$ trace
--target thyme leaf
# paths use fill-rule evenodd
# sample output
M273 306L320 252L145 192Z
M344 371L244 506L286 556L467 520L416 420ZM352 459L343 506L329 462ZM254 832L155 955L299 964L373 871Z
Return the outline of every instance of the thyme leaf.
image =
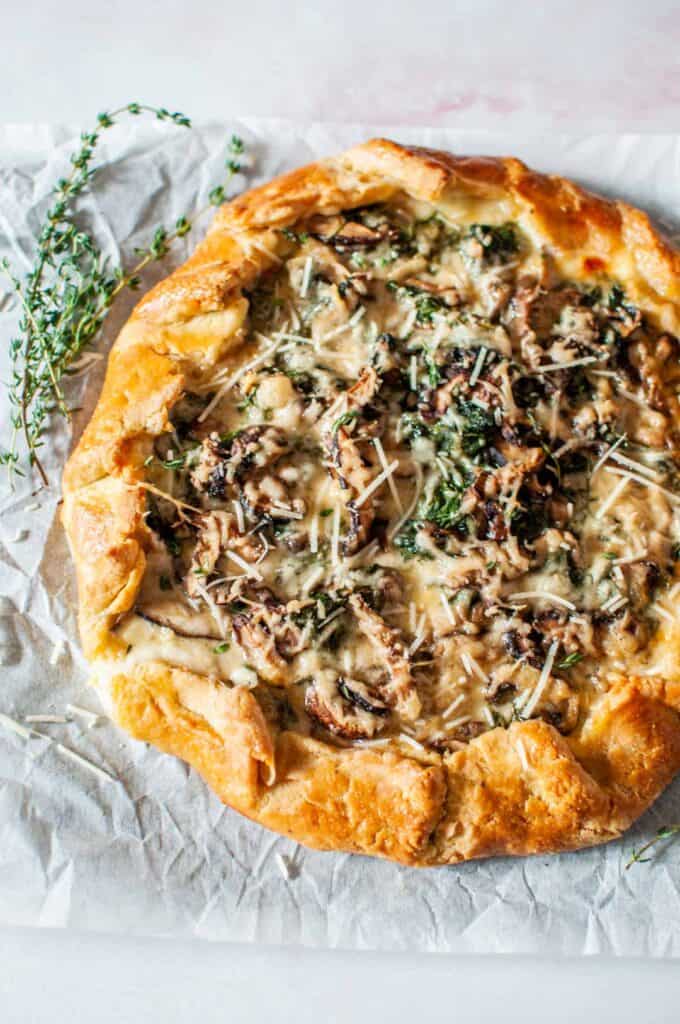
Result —
M631 857L625 866L627 871L634 863L645 863L654 859L653 856L645 856L646 852L654 847L659 843L671 839L680 834L680 824L672 824L660 828L652 839L639 848L633 850Z
M98 169L94 164L95 153L103 133L117 124L125 116L148 114L178 127L191 128L191 120L181 113L134 102L97 116L95 128L80 134L80 147L70 158L70 170L57 181L39 233L32 267L21 281L6 258L0 261L0 273L7 278L22 308L16 336L10 341L11 375L8 385L12 430L7 448L0 451L0 465L5 465L12 484L15 473L23 475L21 464L25 448L29 464L36 468L45 487L49 482L39 454L52 415L60 415L70 419L71 413L62 379L73 370L75 361L96 339L115 298L124 290L134 290L140 285L140 272L150 263L163 259L177 240L188 233L204 210L177 219L173 227L157 226L148 247L135 250L137 262L131 267L109 265L95 236L81 224L79 199L91 189ZM243 141L234 135L229 143L225 182L210 192L208 206L221 204L226 195L226 184L242 165L234 158L243 152Z

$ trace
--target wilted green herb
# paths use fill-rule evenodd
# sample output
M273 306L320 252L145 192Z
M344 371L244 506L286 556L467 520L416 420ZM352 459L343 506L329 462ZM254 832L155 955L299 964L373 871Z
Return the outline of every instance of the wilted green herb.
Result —
M184 454L167 460L160 460L161 464L165 469L170 470L178 469L184 466L186 458L186 454Z
M422 325L427 324L431 324L435 316L448 308L444 301L435 296L428 293L418 294L415 300L416 314L416 322Z
M583 660L584 656L581 652L571 652L563 661L559 663L557 667L564 670L569 669Z
M18 335L10 343L12 374L8 387L12 413L12 435L7 449L0 453L0 463L6 465L11 479L15 471L21 473L20 436L31 464L35 466L45 486L49 482L39 456L49 418L54 412L69 417L71 412L61 383L77 358L95 339L114 300L124 289L136 289L140 283L139 273L150 263L164 258L175 241L188 233L199 214L179 217L173 227L158 226L148 247L136 250L137 261L132 268L108 265L94 234L79 225L78 200L91 188L97 169L92 163L102 133L115 125L122 116L149 113L159 119L188 129L192 122L183 114L132 102L113 111L99 114L95 128L80 135L80 149L70 157L70 172L57 182L39 234L33 266L22 282L4 258L0 267L17 295L22 309ZM229 145L229 156L226 163L227 181L241 168L235 156L243 152L243 141L234 136ZM219 205L224 199L226 182L210 192L208 205Z
M414 557L419 557L428 559L432 559L433 555L419 546L417 540L418 534L423 524L421 520L417 519L409 519L404 525L394 539L394 545L401 553L403 557L407 560Z
M281 228L281 233L287 240L300 245L304 244L308 240L309 236L307 233L297 233L290 228Z
M441 372L439 367L433 357L427 352L424 357L424 362L427 370L428 378L428 382L431 388L436 388L440 381L441 377Z
M462 429L461 448L471 459L480 456L490 444L492 434L496 428L493 412L485 409L471 401L459 401L458 406L458 412L466 419Z
M430 501L422 510L421 514L424 519L435 524L443 529L451 528L458 522L462 491L448 480L442 480L434 492Z
M506 261L516 254L519 248L519 242L514 226L510 224L495 226L480 224L472 224L469 229L466 238L476 240L483 248L483 259L489 262L498 263Z
M340 415L333 424L331 433L336 434L341 427L351 422L357 418L359 414L358 410L349 410Z

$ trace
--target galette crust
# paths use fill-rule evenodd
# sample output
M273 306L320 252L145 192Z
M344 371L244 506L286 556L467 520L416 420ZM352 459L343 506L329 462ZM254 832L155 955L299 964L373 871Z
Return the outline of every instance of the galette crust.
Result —
M196 768L225 803L265 826L313 847L377 855L411 865L427 866L492 855L546 853L589 846L617 837L643 812L680 769L680 681L624 677L593 703L585 723L566 739L546 722L533 720L486 732L457 753L424 762L385 750L338 748L288 731L273 737L251 692L157 662L135 663L113 630L121 615L133 608L144 572L150 535L144 521L143 461L151 440L168 428L168 411L194 379L223 359L248 309L242 293L265 270L278 264L283 229L314 213L330 214L403 194L452 208L461 199L495 203L550 250L563 276L577 281L597 267L625 284L627 294L663 329L680 334L680 255L659 236L645 214L621 202L602 199L561 178L537 174L515 159L455 156L376 139L329 160L298 169L223 206L191 258L141 299L115 343L98 406L65 470L63 516L77 570L82 644L117 721L133 736L181 758ZM664 624L660 642L678 654L678 637Z

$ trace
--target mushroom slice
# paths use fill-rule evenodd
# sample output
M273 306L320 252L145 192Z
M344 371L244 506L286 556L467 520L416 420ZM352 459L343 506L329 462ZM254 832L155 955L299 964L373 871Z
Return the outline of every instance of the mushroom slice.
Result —
M263 424L243 429L234 439L231 446L229 459L231 472L236 476L248 469L260 469L270 466L289 450L289 444L285 433L279 427Z
M357 507L356 500L371 483L372 474L365 464L357 445L344 428L337 430L333 445L334 465L333 473L342 488L353 490L353 497L346 503L350 516L350 530L343 542L343 548L345 555L353 554L365 545L375 515L374 504L372 496Z
M388 625L380 615L371 609L364 599L359 594L353 594L349 599L349 603L356 617L359 628L384 660L389 672L389 681L383 688L387 696L393 699L396 707L402 717L409 721L415 720L421 712L421 703L412 678L409 657L399 630Z
M199 532L196 546L193 552L190 566L184 581L185 588L188 595L193 598L200 597L205 582L213 573L220 557L227 547L233 528L233 520L230 514L220 511L216 511L202 515L198 521L199 525Z
M350 410L360 409L372 401L380 387L381 381L375 369L370 367L361 369L359 376L354 384L347 390L348 408Z
M289 668L277 649L275 638L266 623L256 614L237 614L232 621L232 627L236 640L258 675L273 685L285 686Z
M227 481L228 450L222 445L218 433L214 432L207 437L203 439L197 463L191 474L191 481L196 490L207 493L212 498L224 498Z
M358 508L355 502L371 483L373 476L362 455L358 445L344 425L333 431L326 433L324 440L331 465L331 472L343 490L351 490L353 494L347 503L351 527L342 545L345 555L352 555L365 544L375 516L374 499L364 501ZM347 412L358 412L371 401L379 389L381 381L374 368L364 368L355 383L347 392Z
M474 399L481 401L492 407L498 407L502 401L500 390L481 375L474 384L470 384L470 379L472 375L472 366L464 367L460 366L446 382L434 390L429 403L440 417L444 415L451 405L455 396L468 401Z
M308 231L312 236L325 242L332 238L343 226L343 218L337 215L331 216L316 215L308 221L306 227Z
M390 714L390 708L375 695L369 687L361 681L340 676L331 670L325 670L320 672L305 694L305 711L326 729L334 734L350 740L370 738L383 729Z
M179 599L169 598L160 598L137 605L135 612L141 618L155 625L169 629L178 636L196 639L222 641L224 637L213 615L207 611L196 612Z
M578 694L564 681L559 680L553 683L547 697L542 698L532 716L540 718L552 725L563 735L567 735L575 730L580 716L580 702Z
M331 246L339 248L370 247L378 244L387 236L388 232L373 229L355 221L346 221L339 230L335 232L330 240Z

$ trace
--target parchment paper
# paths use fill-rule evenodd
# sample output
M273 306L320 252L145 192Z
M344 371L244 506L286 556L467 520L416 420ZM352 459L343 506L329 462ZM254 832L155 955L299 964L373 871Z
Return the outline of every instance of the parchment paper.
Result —
M23 739L0 728L0 922L332 947L498 953L511 952L680 956L680 844L660 851L653 863L623 869L631 851L663 823L680 820L680 784L674 785L626 838L603 848L550 858L500 859L448 868L416 871L365 858L309 852L248 822L221 805L194 772L180 762L130 740L103 716L91 729L82 718L65 725L35 726L50 739ZM68 429L58 425L44 454L53 487L36 493L36 480L19 480L15 492L0 491L0 652L0 711L20 721L25 714L62 713L69 701L98 711L96 696L87 689L74 626L75 589L63 534L55 518L60 470L71 441ZM134 246L147 243L154 228L195 207L219 179L226 141L233 130L243 136L254 163L248 181L256 182L380 132L379 126L281 123L247 119L187 132L137 120L108 134L94 198L87 202L86 212L112 258L120 249L129 261ZM624 197L650 210L672 232L680 229L680 136L506 138L493 135L407 129L392 136L464 152L514 153L543 170L563 173L603 192ZM13 125L0 130L0 251L22 272L28 265L36 228L50 189L77 145L76 129ZM92 409L102 379L103 361L72 385L83 406L72 427L76 437ZM8 378L7 348L19 311L0 283L0 379ZM98 351L105 352L135 300L124 295L109 317ZM58 752L57 741L97 764L119 781L105 782ZM3 389L0 412L0 437L7 438L9 409ZM170 261L146 274L144 288L169 271ZM193 234L172 258L179 261L196 241ZM284 877L277 854L286 857L291 877Z

